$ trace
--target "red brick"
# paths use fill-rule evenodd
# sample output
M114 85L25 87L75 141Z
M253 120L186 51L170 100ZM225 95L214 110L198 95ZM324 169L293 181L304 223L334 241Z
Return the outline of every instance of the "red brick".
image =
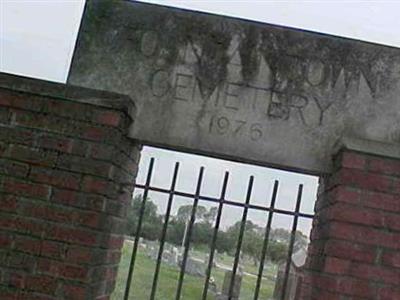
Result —
M24 252L32 254L37 255L40 253L41 245L41 241L42 240L33 238L26 236L21 236L19 235L15 237L14 245L14 249Z
M122 203L118 201L108 200L106 203L106 205L105 212L111 215L122 217L125 217L127 212L127 209L129 209L125 203Z
M400 193L400 179L396 178L394 178L393 183L393 193L397 195L399 195Z
M305 299L309 300L311 299L326 300L341 300L343 299L343 295L340 293L335 293L327 291L323 289L318 289L318 291L314 291L313 295L310 297Z
M45 135L47 136L42 136L38 137L38 146L41 148L53 150L61 152L70 153L72 152L73 141L72 139L59 137L51 136Z
M13 93L2 89L0 95L0 106L11 106L14 97L17 97L16 93Z
M117 201L126 204L124 205L130 204L132 200L133 194L131 191L123 191L121 194L120 192L116 198Z
M33 236L41 236L42 233L44 228L43 224L40 222L33 220L26 219L22 217L18 217L9 215L5 215L0 218L0 229L4 229L7 230L14 231L25 234L29 234Z
M92 246L97 244L97 236L95 233L81 229L64 227L54 225L46 230L45 237L48 239L52 239L67 242L71 242L80 245L85 245Z
M8 145L13 144L19 144L27 146L31 146L35 143L36 139L36 133L30 129L14 127L7 127L7 130L0 130L0 140Z
M3 90L0 97L3 98L2 104L6 106L8 106L16 108L21 108L31 110L39 111L42 109L43 105L43 101L39 101L42 99L41 98L36 96L30 95L23 93L11 92L7 92Z
M105 199L103 196L98 195L94 195L79 193L73 191L67 190L54 189L51 201L57 203L69 206L83 208L94 211L101 211L104 209Z
M101 111L103 112L99 112L96 116L96 121L101 124L115 127L119 126L121 122L121 115L119 112L111 111Z
M400 299L400 290L399 288L391 287L384 287L380 289L378 293L379 295L379 300L393 300Z
M362 194L362 204L366 207L374 208L375 209L379 209L392 212L400 212L400 196L397 196L389 194L373 192L367 192L367 191Z
M61 169L68 170L81 173L94 175L95 176L108 178L111 176L111 172L113 168L112 164L108 162L100 161L89 158L70 155L61 155L57 163L57 167Z
M400 215L398 214L392 214L386 213L384 219L385 227L392 231L400 231Z
M343 152L342 154L341 163L341 167L348 168L358 169L362 170L365 169L366 163L366 159L365 155L353 152Z
M89 248L82 247L76 246L70 246L67 251L66 254L66 261L73 263L77 263L81 264L90 263L92 260L93 249Z
M6 249L11 246L12 239L10 234L5 232L0 232L0 249Z
M82 133L82 137L90 140L97 141L103 141L108 140L106 139L110 137L110 132L104 128L98 127L88 127L84 129Z
M18 300L53 300L55 299L54 296L47 296L40 293L24 292L23 291L20 295Z
M361 193L359 190L344 186L338 186L330 192L328 197L329 197L331 203L341 202L351 204L359 204L360 202L361 197Z
M353 264L351 268L351 275L356 277L370 281L373 281L386 284L393 284L395 285L400 283L400 272L393 270L380 266L365 264Z
M328 276L321 274L315 275L317 274L313 275L313 284L318 287L322 289L325 289L329 291L333 291L334 292L339 290L340 278L337 278Z
M81 266L74 266L64 264L60 266L59 271L59 275L64 278L69 279L71 279L79 281L86 281L88 278L88 272L86 268Z
M117 274L118 266L101 266L99 267L95 267L93 271L93 272L95 275L95 279L99 281L101 280L102 281L114 280L115 279Z
M80 181L81 177L77 174L51 169L41 168L35 167L37 168L32 168L29 178L34 181L62 188L71 189L75 189L75 190L79 189Z
M87 109L87 105L80 103L74 103L70 101L55 100L48 98L46 101L42 111L47 113L51 115L54 115L76 120L90 120L92 116L91 114L91 110Z
M363 262L372 263L375 261L376 254L375 247L366 245L358 244L351 242L340 240L335 240L331 239L326 242L325 249L325 254L327 255L344 259L350 259L355 261L359 261Z
M41 199L46 200L49 198L51 188L46 185L34 183L31 183L17 179L13 178L5 178L3 184L3 188L4 192L12 194Z
M109 160L109 161L113 160L114 152L114 146L109 145L97 144L92 144L90 148L90 157L97 159L105 160Z
M0 286L0 299L5 300L18 300L19 296L19 294L17 290L4 287ZM0 106L1 104L1 96L0 98Z
M100 229L102 224L101 223L101 215L97 212L77 212L76 217L76 225L88 227L95 229Z
M28 164L22 163L16 161L4 159L0 159L0 173L17 177L25 177L28 173L30 168ZM1 143L0 145L0 157L1 155Z
M342 239L350 241L359 243L363 243L373 245L378 245L389 248L394 249L400 249L400 234L386 232L371 228L360 226L347 224L343 223L333 222L329 225L329 236L335 238Z
M80 266L76 266L53 260L47 259L38 259L37 271L40 273L55 277L59 277L67 279L71 279L79 281L86 281L88 273L87 268Z
M22 273L13 272L9 272L11 273L6 274L6 282L9 287L19 288L20 289L24 289L25 287L25 274L21 272Z
M400 252L394 251L385 251L382 256L382 263L385 265L396 268L400 268Z
M17 197L13 195L1 195L0 200L0 211L7 212L12 212L10 213L16 212L17 206Z
M325 258L325 263L324 272L335 274L347 274L348 271L351 263L349 260L346 260L328 256L328 257Z
M32 273L36 266L36 258L30 254L26 254L17 252L13 252L13 254L9 256L8 263L8 267L14 270L21 270L27 272Z
M7 148L8 148L8 144L7 144L0 142L0 157L3 157L5 152L6 152ZM1 172L1 168L0 170Z
M34 218L47 220L54 221L62 223L73 223L75 215L75 212L70 210L60 208L52 206L32 203L29 202L27 203L20 204L19 210L20 214Z
M66 244L50 241L46 241L46 240L42 242L41 251L41 256L46 257L58 259L62 259L64 256L65 251L64 250L64 245Z
M400 175L400 161L392 160L394 159L374 158L369 158L369 163L368 170L372 172L375 172L383 174L392 175Z
M110 235L105 241L104 246L111 250L115 249L119 249L118 250L122 248L124 241L124 237L121 235Z
M119 251L107 251L106 257L105 261L109 264L119 264L121 257L121 251L117 250Z
M377 289L375 285L369 284L371 283L367 280L361 280L353 278L344 278L340 280L340 284L338 286L337 292L347 295L355 296L360 297L364 299L375 299L375 294L377 293Z
M28 276L26 280L26 285L28 290L30 290L50 295L54 295L56 291L57 287L57 280L58 279L47 276L34 275L32 276Z
M42 166L53 167L57 160L57 153L37 148L32 148L20 145L11 145L9 149L6 157L18 160L24 162L26 162L32 165L38 165Z
M64 283L62 287L63 295L65 299L69 299L80 300L86 299L86 290L84 286L75 285L66 283Z
M391 192L393 185L393 178L388 176L376 174L372 174L364 171L353 169L346 169L342 168L344 169L339 170L334 181L337 184L341 184L372 191Z
M330 220L334 220L352 223L359 224L368 225L378 227L383 227L385 222L384 223L385 218L383 213L379 211L370 209L365 209L359 206L350 205L342 204L336 204L329 208L329 212L327 218Z
M106 195L114 194L115 193L115 189L114 184L110 181L105 180L88 176L85 176L83 180L82 189L86 192L101 194Z
M68 124L62 119L54 116L41 113L37 113L23 110L14 110L14 124L23 127L27 127L41 130L45 130L47 132L63 133L66 128Z
M36 272L38 273L47 275L55 277L59 276L59 265L62 264L58 261L53 260L45 258L38 258L37 261L37 265Z
M91 142L90 142L83 140L79 140L75 139L73 142L71 153L72 154L83 157L89 157L89 147L90 149Z
M0 124L9 124L10 120L10 112L9 108L1 107L0 105Z

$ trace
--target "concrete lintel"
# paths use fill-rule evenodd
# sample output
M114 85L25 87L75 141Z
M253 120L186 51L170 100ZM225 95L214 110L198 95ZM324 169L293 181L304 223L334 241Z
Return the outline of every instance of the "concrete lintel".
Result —
M331 159L334 145L346 134L396 144L400 135L400 71L400 49L271 25L129 1L116 0L112 1L88 1L85 10L68 80L73 85L116 92L132 96L137 106L137 119L129 134L133 138L145 144L245 162L310 174L327 174L332 168Z
M378 141L369 140L360 138L345 136L340 141L336 146L334 154L344 149L360 152L367 154L377 155L379 156L400 159L400 146L397 144L390 143Z

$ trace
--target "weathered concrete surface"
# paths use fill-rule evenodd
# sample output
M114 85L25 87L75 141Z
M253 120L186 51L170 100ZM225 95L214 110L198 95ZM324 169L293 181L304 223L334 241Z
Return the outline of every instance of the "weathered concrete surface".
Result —
M130 135L147 143L253 162L312 173L327 172L330 167L330 158L335 145L343 135L392 143L400 143L400 50L362 42L223 17L190 12L146 4L102 1L88 1L69 79L71 84L129 94L138 106L138 117Z

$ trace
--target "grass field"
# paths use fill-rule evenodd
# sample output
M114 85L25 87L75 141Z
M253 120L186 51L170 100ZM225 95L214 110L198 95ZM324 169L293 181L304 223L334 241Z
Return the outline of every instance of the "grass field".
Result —
M140 300L144 300L149 299L152 285L155 266L155 262L149 258L139 249L137 256L133 278L131 287L131 291L129 299ZM174 299L178 282L179 272L179 268L162 264L159 276L158 286L156 300L170 300ZM112 300L119 300L123 299L132 248L132 244L125 243L120 264L115 291L112 296ZM181 299L186 300L197 300L201 299L204 282L204 278L185 274L182 295ZM252 300L256 283L256 276L244 275L242 280L240 300ZM269 299L272 295L274 287L274 282L263 277L260 295L260 299ZM212 274L216 282L219 289L222 287L225 271L214 267ZM209 292L208 300L213 300L216 298ZM228 257L222 259L228 261ZM201 252L196 255L202 256Z

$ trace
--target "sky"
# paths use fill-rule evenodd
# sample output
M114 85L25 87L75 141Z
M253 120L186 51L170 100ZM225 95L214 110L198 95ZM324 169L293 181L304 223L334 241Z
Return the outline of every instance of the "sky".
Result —
M0 0L0 71L64 83L67 78L85 1L75 0ZM398 13L400 9L400 1L347 1L343 0L297 1L243 1L226 0L198 1L147 0L142 2L149 2L226 15L342 36L400 47L400 37L398 31L400 20ZM154 186L169 187L174 161L181 161L181 172L178 182L178 190L193 192L199 166L205 166L205 194L218 197L224 171L231 171L231 180L228 191L228 198L239 201L244 201L247 182L250 175L255 175L255 185L251 203L268 206L274 180L280 180L280 188L276 207L293 210L299 183L304 185L304 197L301 211L312 214L317 186L317 178L288 172L218 160L200 156L196 156L146 147L142 154L138 182L143 184L150 157L156 157L156 170L154 180ZM237 208L227 207L224 211L223 224L225 228L240 219L242 211ZM272 226L290 228L292 219L284 216L276 216ZM151 192L150 197L158 205L160 214L165 210L165 197ZM248 217L262 226L266 221L266 213L252 213ZM311 221L300 221L299 228L307 234L311 225ZM192 203L186 199L176 198L173 213L175 213L179 205Z

